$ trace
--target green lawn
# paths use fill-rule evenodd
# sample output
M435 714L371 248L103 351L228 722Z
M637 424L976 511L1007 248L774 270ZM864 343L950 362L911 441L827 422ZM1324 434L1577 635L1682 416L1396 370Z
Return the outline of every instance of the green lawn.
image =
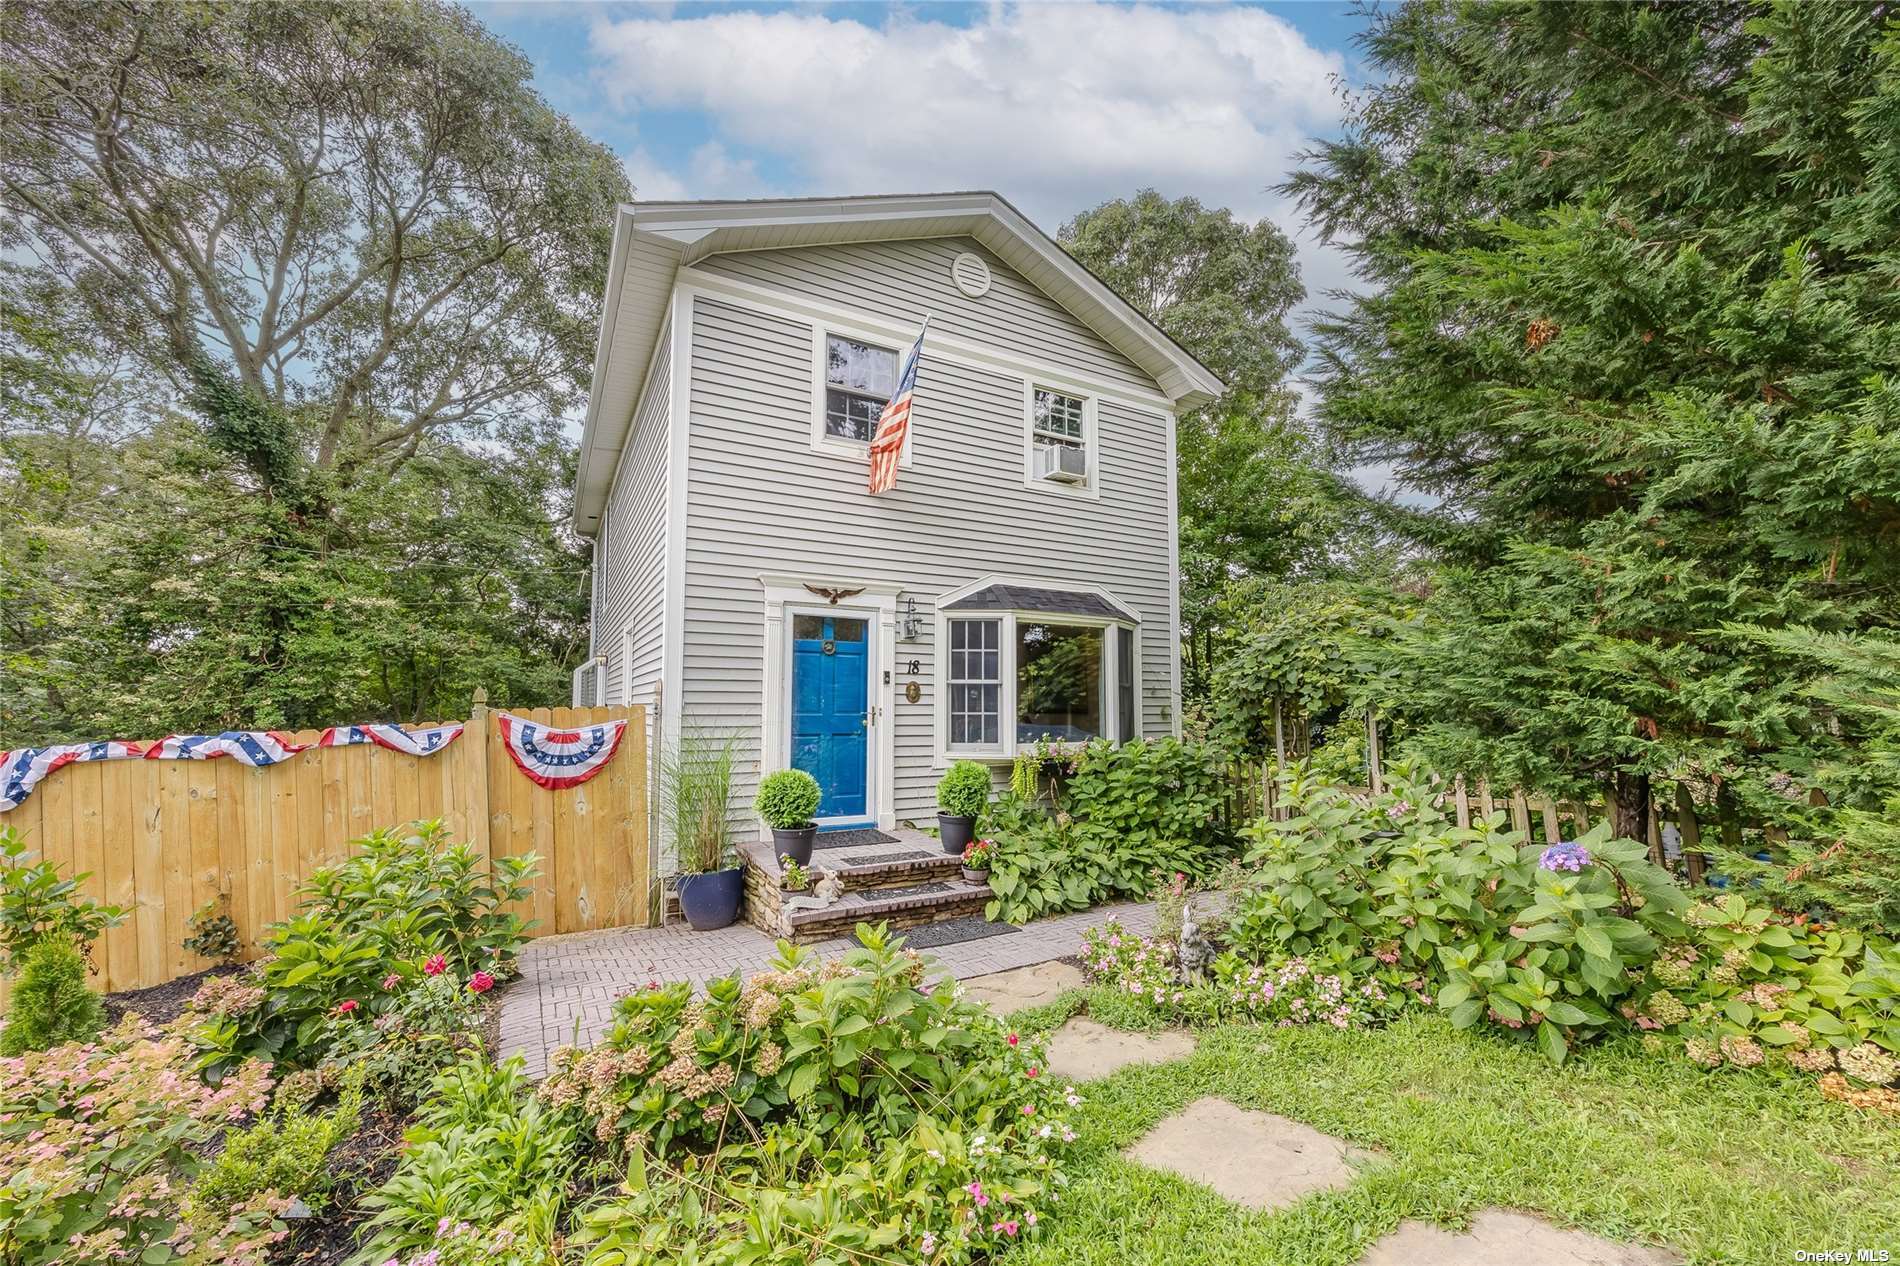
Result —
M1757 1074L1709 1075L1683 1062L1660 1061L1623 1042L1590 1050L1560 1071L1524 1047L1456 1031L1436 1015L1420 1014L1378 1031L1229 1028L1204 1033L1194 1057L1166 1066L1129 1069L1087 1087L1069 1191L1045 1238L1009 1258L1014 1266L1348 1264L1408 1217L1456 1225L1487 1205L1523 1209L1608 1237L1664 1243L1694 1262L1757 1266L1792 1261L1794 1249L1886 1248L1900 1261L1900 1124L1824 1102L1811 1083ZM1343 1191L1320 1194L1277 1214L1248 1214L1202 1188L1124 1161L1119 1152L1166 1115L1208 1094L1291 1117L1384 1154L1386 1160ZM1138 1028L1145 1017L1111 994L1095 992L1090 1010L1105 1023ZM1025 1031L1051 1027L1083 1003L1079 994L1017 1020Z

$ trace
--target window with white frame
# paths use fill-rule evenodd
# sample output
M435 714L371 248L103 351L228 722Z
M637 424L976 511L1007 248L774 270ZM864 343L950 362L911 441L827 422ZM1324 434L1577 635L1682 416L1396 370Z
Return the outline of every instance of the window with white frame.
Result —
M945 742L948 753L1005 756L1041 742L1080 743L1103 737L1118 741L1137 737L1135 627L1133 620L1025 610L1002 612L945 613Z
M1085 491L1093 479L1093 408L1089 399L1044 386L1031 385L1028 395L1028 418L1029 480L1034 483Z
M829 333L825 337L825 393L824 432L827 437L869 443L874 437L877 421L895 389L898 360L897 351Z

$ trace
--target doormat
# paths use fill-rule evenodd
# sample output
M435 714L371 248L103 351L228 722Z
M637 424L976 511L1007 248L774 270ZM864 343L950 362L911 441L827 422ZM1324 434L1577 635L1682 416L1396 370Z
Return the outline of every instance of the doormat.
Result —
M818 832L813 847L818 850L843 847L863 847L897 842L896 838L875 829L866 828Z
M928 860L941 855L921 850L908 850L891 853L850 856L839 859L846 866L864 866L895 862L905 862L919 860Z
M927 895L951 891L952 884L932 882L900 888L868 890L860 894L868 901L878 901Z
M906 944L913 948L933 948L985 938L1018 933L1020 928L1004 922L992 922L976 916L925 925L903 934Z

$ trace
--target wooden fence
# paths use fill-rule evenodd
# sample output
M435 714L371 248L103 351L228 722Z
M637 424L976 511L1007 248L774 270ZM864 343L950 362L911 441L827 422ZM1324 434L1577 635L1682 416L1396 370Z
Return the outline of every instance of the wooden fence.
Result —
M349 841L377 828L440 817L452 835L488 858L533 852L540 858L540 874L522 911L537 935L651 923L653 861L649 846L647 726L644 707L526 709L514 714L556 727L625 719L631 722L618 752L595 777L575 788L551 792L526 778L505 751L494 715L479 698L464 733L440 753L420 758L373 745L308 749L274 766L250 769L234 760L128 760L70 764L45 778L24 803L0 817L65 875L86 871L85 892L133 912L94 946L95 986L110 991L156 985L211 965L183 949L187 920L198 907L223 895L250 958L265 926L294 912L296 889L315 869L349 855ZM295 731L297 742L314 743L319 731Z

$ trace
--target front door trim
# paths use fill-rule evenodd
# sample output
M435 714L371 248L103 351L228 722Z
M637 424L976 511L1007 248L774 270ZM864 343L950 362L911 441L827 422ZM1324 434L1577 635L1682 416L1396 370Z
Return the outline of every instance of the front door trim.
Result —
M885 677L894 660L897 600L902 586L825 574L760 576L764 594L764 672L759 770L761 776L789 766L791 735L792 644L790 616L797 614L845 615L867 619L867 698L875 712L867 745L867 815L879 828L894 828L894 688ZM808 585L830 590L860 590L834 604L814 595Z

